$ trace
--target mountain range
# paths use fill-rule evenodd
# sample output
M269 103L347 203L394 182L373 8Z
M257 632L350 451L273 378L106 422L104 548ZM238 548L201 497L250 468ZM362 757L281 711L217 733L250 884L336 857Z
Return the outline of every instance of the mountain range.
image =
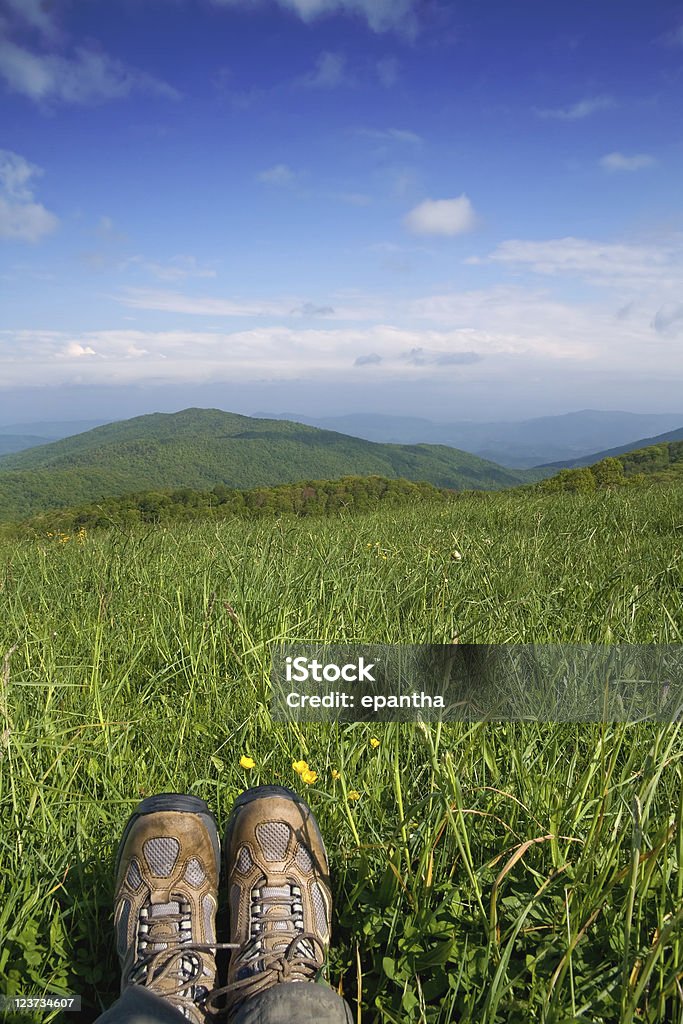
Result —
M467 421L435 422L422 418L361 413L336 417L315 418L284 413L275 418L294 419L325 429L338 431L378 442L403 444L424 443L449 445L510 468L527 468L559 462L568 464L581 457L592 458L593 453L616 446L639 447L641 438L682 427L683 413L665 413L645 414L616 411L581 410L561 415L540 417L517 422L508 421L471 422Z
M616 411L582 410L573 413L530 419L518 422L494 421L479 423L466 421L436 422L424 418L361 413L315 419L301 414L255 413L256 418L290 420L376 442L407 445L422 444L448 445L510 468L527 468L540 465L575 465L579 459L593 459L596 452L632 449L642 445L642 440L683 426L683 413L632 413ZM15 452L87 431L106 422L92 421L36 422L0 426L0 455Z

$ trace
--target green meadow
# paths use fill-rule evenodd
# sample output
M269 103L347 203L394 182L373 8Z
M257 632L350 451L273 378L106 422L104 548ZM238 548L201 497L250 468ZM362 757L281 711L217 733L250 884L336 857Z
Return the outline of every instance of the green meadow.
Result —
M683 493L678 485L583 493L468 494L447 503L423 499L401 508L250 520L241 517L45 534L0 540L0 992L83 994L83 1021L92 1021L117 995L118 971L112 936L113 861L121 828L140 797L169 789L194 793L209 801L222 828L236 795L250 785L274 781L298 789L312 805L328 843L336 909L328 978L366 1024L581 1022L683 1023L683 736L680 724L626 723L276 724L269 716L268 676L272 644L297 640L392 643L680 643L683 639ZM291 767L305 759L316 779L307 786ZM244 754L256 763L251 770L239 766Z

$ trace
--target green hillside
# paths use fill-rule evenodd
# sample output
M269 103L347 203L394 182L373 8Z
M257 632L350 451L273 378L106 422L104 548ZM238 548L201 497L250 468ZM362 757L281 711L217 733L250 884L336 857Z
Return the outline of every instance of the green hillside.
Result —
M643 438L634 442L587 455L571 460L547 463L536 468L549 469L575 468L592 465L606 458L615 458L628 453L632 453L669 443L683 440L683 426L665 433L651 437Z
M309 479L331 479L347 476L379 476L425 482L457 490L470 489L497 490L529 481L528 471L509 470L448 446L380 444L287 421L257 419L215 410L188 409L174 414L154 414L101 426L76 436L0 458L0 520L16 520L47 509L70 507L125 493L186 487L206 491L219 483L235 490L274 485Z
M544 492L571 491L586 492L597 489L610 488L625 485L635 486L659 483L683 483L683 440L664 443L629 452L618 457L607 457L589 466L562 470L555 475L536 484L536 488Z

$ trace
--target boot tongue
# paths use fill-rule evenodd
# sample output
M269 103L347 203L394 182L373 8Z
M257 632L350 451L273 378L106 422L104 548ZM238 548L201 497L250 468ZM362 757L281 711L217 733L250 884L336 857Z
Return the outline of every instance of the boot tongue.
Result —
M291 915L293 911L294 898L289 885L275 885L273 886L263 886L260 891L262 897L267 900L275 898L277 902L265 906L262 918L262 930L261 934L264 948L270 951L286 950L291 942L293 928L291 920Z
M301 897L295 896L288 884L281 886L263 886L260 891L262 897L276 897L278 902L264 908L264 927L261 933L264 951L273 952L285 952L289 950L295 933L303 932L303 910L301 906ZM296 945L297 952L304 957L314 957L314 951L309 941L303 940ZM295 923L291 919L292 914L295 918Z
M149 929L147 937L148 942L157 950L166 948L169 942L174 943L179 940L179 926L177 921L168 920L168 915L178 915L180 911L180 904L176 901L170 901L166 903L151 903L148 909L148 915Z

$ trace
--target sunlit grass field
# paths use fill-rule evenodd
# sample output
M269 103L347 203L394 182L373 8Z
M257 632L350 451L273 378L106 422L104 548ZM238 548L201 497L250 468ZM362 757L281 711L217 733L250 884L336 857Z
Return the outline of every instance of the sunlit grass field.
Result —
M83 995L83 1021L93 1020L117 995L118 975L112 932L113 860L122 825L141 796L174 789L206 798L223 826L235 796L248 785L277 781L301 791L316 812L329 847L336 909L329 979L365 1022L663 1022L683 1022L683 736L680 725L632 724L555 725L543 723L283 725L269 719L267 678L272 644L295 640L401 643L682 642L683 634L683 496L678 488L579 495L474 495L455 502L326 518L242 520L0 542L0 992L72 991ZM302 759L318 777L308 786L291 767ZM254 758L254 769L240 767L242 754Z

